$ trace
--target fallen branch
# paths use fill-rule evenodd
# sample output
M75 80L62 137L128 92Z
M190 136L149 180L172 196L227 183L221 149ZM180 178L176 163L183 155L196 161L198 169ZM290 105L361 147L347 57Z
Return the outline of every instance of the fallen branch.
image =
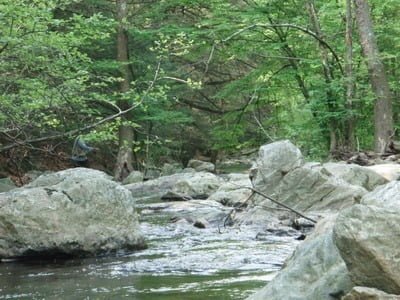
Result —
M317 223L317 221L304 215L304 214L282 203L274 199L259 191L253 187L242 187L248 189L249 189L254 193L259 195L265 198L278 205L283 207L292 212L302 217L303 218L308 220L312 222L313 223Z
M256 189L252 186L253 187L237 185L239 190L240 188L244 189L248 189L252 191L252 192L244 202L243 202L238 206L233 208L225 218L223 223L224 227L230 222L232 222L234 214L235 214L237 210L241 208L246 206L248 202L252 199L255 194L257 194L284 208L285 209L290 211L305 219L310 221L315 224L317 221L304 215L304 214L278 201L270 197ZM218 228L220 234L222 232L221 231L219 227ZM231 184L236 185L235 183L231 183ZM266 207L264 206L260 206L264 208Z

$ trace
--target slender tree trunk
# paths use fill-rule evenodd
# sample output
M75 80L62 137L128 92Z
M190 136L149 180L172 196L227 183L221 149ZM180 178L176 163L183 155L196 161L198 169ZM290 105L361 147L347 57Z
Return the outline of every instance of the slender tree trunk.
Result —
M327 50L325 46L320 43L319 46L321 59L325 81L329 87L333 80L333 72L330 66L329 59L329 55ZM323 40L324 36L322 31L313 0L309 0L306 4L312 26L314 31L321 40ZM328 123L329 130L330 136L330 152L331 154L335 153L338 149L337 131L338 127L336 120L330 116ZM328 87L326 92L327 98L327 105L330 112L333 112L334 110L336 100L333 91Z
M355 147L355 120L354 116L352 112L353 108L353 102L355 90L355 86L353 70L353 27L352 4L352 0L346 0L346 28L345 41L346 45L345 62L346 89L346 107L349 113L346 126L347 131L346 134L346 142L348 150L354 151Z
M127 0L116 0L116 6L118 27L117 32L117 60L120 64L120 72L123 79L120 84L120 90L121 94L128 92L130 87L130 72L128 62L129 62L128 53L128 38L125 26L125 24L127 17ZM125 123L130 116L130 113L122 118L122 123L119 129L119 150L114 173L115 178L122 181L133 169L132 164L133 151L132 151L134 135L133 127ZM118 105L122 110L129 108L129 103L125 100L119 100Z
M375 134L374 138L375 142L375 151L378 153L384 153L389 143L393 133L392 99L392 95L390 90L389 85L383 64L379 57L379 52L369 10L369 6L366 0L354 0L355 8L355 13L364 56L365 56L367 63L371 85L376 98L374 109L374 118Z

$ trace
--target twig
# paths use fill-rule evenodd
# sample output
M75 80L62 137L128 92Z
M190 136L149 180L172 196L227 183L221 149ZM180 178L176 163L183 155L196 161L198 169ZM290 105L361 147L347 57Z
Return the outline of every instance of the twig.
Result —
M204 69L204 74L207 74L209 68L209 64L211 63L215 49L216 45L215 42L212 47L208 58L206 62L205 71Z
M188 81L180 78L168 76L163 76L165 77L161 77L160 80L165 79L172 80L180 83L187 84L188 84Z
M271 141L275 141L275 139L271 137L265 129L262 124L257 117L253 109L253 116L256 122L260 128L263 133L264 133L266 137L270 139Z

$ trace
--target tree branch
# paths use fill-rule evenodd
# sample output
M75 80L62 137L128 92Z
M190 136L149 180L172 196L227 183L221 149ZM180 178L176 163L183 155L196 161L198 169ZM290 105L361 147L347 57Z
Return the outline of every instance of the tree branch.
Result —
M91 124L84 127L69 131L39 138L21 141L15 141L14 143L0 148L0 153L8 150L19 146L23 146L27 144L36 143L45 141L52 140L78 134L82 132L87 131L96 127L103 124L113 120L131 111L140 105L143 101L142 99L141 101L125 110L123 110L116 114L107 117L102 119L97 122Z
M253 24L243 28L235 32L226 38L220 41L223 43L230 41L230 40L246 31L251 30L258 27L265 28L291 28L296 29L309 35L315 39L323 46L329 50L333 56L338 66L341 73L341 74L345 74L342 67L338 56L331 46L324 40L319 37L318 34L306 28L293 24L270 24L256 23L258 24Z
M159 74L161 62L158 62L157 68L156 68L153 80L150 82L149 86L143 95L140 101L137 103L124 110L121 109L110 102L104 101L118 110L118 113L112 115L104 118L96 122L81 128L76 129L65 132L43 137L25 140L21 141L14 139L14 143L5 146L0 148L0 153L19 146L24 146L28 144L35 143L62 138L67 136L76 135L82 132L87 131L105 123L109 122L119 117L128 113L136 108L142 104L147 95L154 86L154 85L157 80Z

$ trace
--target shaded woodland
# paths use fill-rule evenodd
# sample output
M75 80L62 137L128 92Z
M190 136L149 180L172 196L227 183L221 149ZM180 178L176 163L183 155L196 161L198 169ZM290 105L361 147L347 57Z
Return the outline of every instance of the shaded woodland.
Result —
M396 139L399 116L398 53L400 30L400 2L393 0L290 1L264 0L201 1L195 0L143 1L115 0L53 0L49 1L1 0L0 6L0 173L18 175L42 165L45 169L68 167L73 140L79 135L99 150L93 157L97 167L114 172L116 179L123 179L130 171L173 161L185 163L194 156L205 156L213 160L226 155L244 153L263 144L281 139L289 139L299 146L306 155L313 158L340 157L344 154L372 150L379 154L385 153Z

